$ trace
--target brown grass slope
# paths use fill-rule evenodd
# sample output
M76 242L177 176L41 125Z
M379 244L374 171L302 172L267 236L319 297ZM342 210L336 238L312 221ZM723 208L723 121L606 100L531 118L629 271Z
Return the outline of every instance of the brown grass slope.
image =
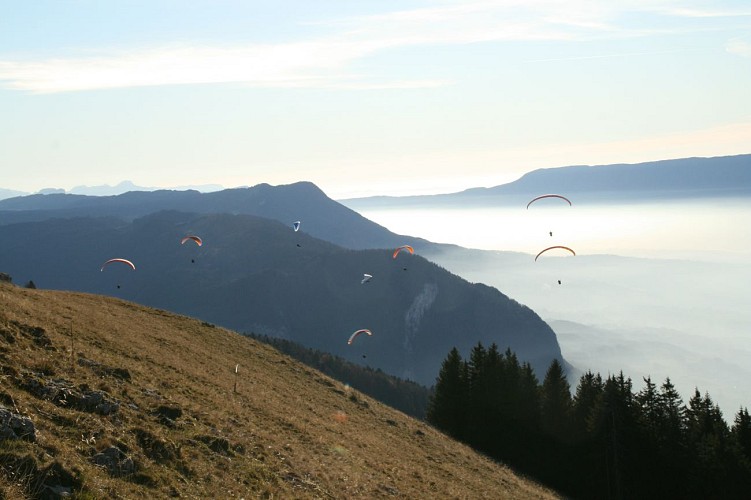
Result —
M36 440L0 439L0 498L53 498L70 490L75 498L427 498L553 498L556 494L487 459L428 426L379 403L258 342L193 319L101 296L73 293L25 289L0 283L0 407L31 419L36 429ZM82 401L84 395L98 394L100 405L87 407ZM100 458L108 454L114 458L110 464Z

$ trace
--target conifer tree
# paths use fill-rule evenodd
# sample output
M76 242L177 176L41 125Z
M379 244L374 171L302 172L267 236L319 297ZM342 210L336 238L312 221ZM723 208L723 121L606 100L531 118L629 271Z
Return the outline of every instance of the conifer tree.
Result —
M747 408L741 408L735 416L734 423L732 430L733 437L748 461L751 463L751 417Z
M631 471L635 451L632 446L637 426L635 415L631 379L624 377L622 372L617 376L610 375L604 384L602 396L599 400L590 422L590 432L599 453L598 460L605 469L598 470L600 479L605 482L599 485L597 495L613 498L639 498L629 488L632 484L627 480Z
M658 433L657 428L661 419L660 413L661 409L659 403L659 395L657 387L651 380L651 377L643 378L646 386L636 395L635 399L638 405L640 421L643 428L653 437Z
M542 385L540 411L540 419L542 431L552 437L561 442L568 439L570 429L569 425L572 405L570 388L562 366L558 360L554 358L548 369Z
M687 437L690 453L691 463L689 479L692 491L706 498L715 495L722 490L728 480L724 466L729 430L722 416L720 409L711 399L709 394L701 395L697 388L689 401L686 410Z
M522 407L523 400L522 389L522 370L516 355L508 348L503 356L502 363L503 375L500 388L502 394L500 402L503 408L504 418L513 423L514 427L518 427L517 423L523 418L520 414Z
M686 410L680 395L668 377L661 386L658 401L658 413L660 420L658 428L658 435L660 439L667 447L671 448L670 452L674 454L685 446L685 418Z
M443 363L437 379L434 391L429 403L427 414L427 419L431 424L456 438L463 438L466 421L466 410L468 394L468 383L466 377L466 367L458 350L453 348Z
M573 400L573 411L572 418L574 437L575 441L583 441L587 438L591 424L590 422L594 417L594 412L597 407L599 399L602 397L603 387L602 379L599 373L595 375L591 371L587 371L580 379Z
M508 407L503 403L507 396L505 392L506 385L505 380L507 376L503 355L499 352L497 344L493 343L487 351L482 371L482 402L485 436L483 437L484 447L489 453L496 455L506 451L505 435L509 432L508 421Z
M634 396L637 421L636 438L632 444L636 452L641 458L635 461L632 472L638 480L642 494L646 497L649 493L659 491L664 483L664 479L662 474L663 458L660 454L659 443L659 434L662 421L659 390L656 384L652 382L651 377L642 378L646 386ZM663 491L661 497L668 493Z
M517 415L524 428L532 432L536 432L539 428L540 412L540 385L533 368L529 362L525 362L521 367L518 396L519 400Z

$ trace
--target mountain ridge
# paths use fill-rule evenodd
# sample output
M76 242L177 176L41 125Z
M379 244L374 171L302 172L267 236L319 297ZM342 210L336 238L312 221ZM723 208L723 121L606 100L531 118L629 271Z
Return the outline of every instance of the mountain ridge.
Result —
M403 204L409 205L469 202L503 204L518 204L536 195L548 193L562 193L575 194L578 202L632 201L643 199L708 197L719 196L751 196L751 154L717 157L698 157L627 164L589 165L578 165L532 170L513 182L490 187L476 187L453 193L430 195L391 197L381 196L338 200L350 208L363 208Z
M172 211L160 212L127 222L114 218L71 218L5 225L3 231L8 243L0 248L2 269L20 282L32 281L39 287L113 295L150 306L185 314L238 331L284 338L358 362L369 364L385 372L431 386L445 354L454 346L466 354L476 342L515 350L522 361L529 361L541 377L552 359L563 360L553 331L531 310L494 288L468 282L418 255L402 254L394 260L391 249L354 250L343 248L272 220L245 214L190 214ZM344 341L359 328L370 328L375 334L350 347ZM130 259L136 266L135 272L126 266L111 265L101 272L102 263L114 257ZM179 243L186 234L197 234L203 238L203 246ZM369 283L361 284L363 273L374 275Z
M320 188L311 182L303 181L291 184L274 186L264 183L248 188L238 188L209 193L163 190L151 192L136 191L114 196L101 197L65 194L37 195L0 200L0 225L44 220L51 218L94 217L110 216L130 220L156 212L167 210L207 214L214 213L247 214L268 218L291 225L293 221L301 220L301 230L346 248L360 249L371 248L391 248L403 244L404 236L395 234L326 196ZM419 238L410 238L416 248L423 248L434 244Z

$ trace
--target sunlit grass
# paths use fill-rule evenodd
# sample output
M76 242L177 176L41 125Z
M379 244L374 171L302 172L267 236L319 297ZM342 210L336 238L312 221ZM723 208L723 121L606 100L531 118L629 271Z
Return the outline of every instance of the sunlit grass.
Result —
M178 495L189 498L368 498L394 496L408 498L549 498L555 495L427 426L301 364L266 345L200 321L100 296L19 288L0 284L0 327L9 332L0 338L0 371L4 399L12 399L20 412L32 419L39 433L36 443L24 443L20 450L31 453L40 469L59 456L66 470L73 470L84 486L79 495L101 498L165 498ZM121 403L120 410L110 417L84 412L42 400L20 387L16 380L28 371L43 371L38 377L65 378L73 386L102 390ZM92 455L115 445L136 462L136 473L116 478L92 463ZM69 355L71 323L77 357L129 372L126 379L101 375L84 364L71 369ZM50 348L39 347L15 329L15 323L42 327L51 342ZM24 486L0 482L0 490L13 494Z

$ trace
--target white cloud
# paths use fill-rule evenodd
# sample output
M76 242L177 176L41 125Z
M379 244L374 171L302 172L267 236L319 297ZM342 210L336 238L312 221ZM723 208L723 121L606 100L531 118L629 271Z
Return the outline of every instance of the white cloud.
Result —
M303 42L273 45L255 45L232 47L175 46L116 53L105 56L14 62L0 61L0 80L6 80L10 88L42 93L139 86L242 82L255 85L282 86L319 85L326 71L342 67L351 59L362 56L363 47L349 47L343 44L315 42Z
M751 43L746 39L749 37L741 37L737 38L733 38L727 42L725 48L727 52L743 57L751 57Z
M303 41L267 44L203 45L177 45L145 48L129 51L113 50L96 57L76 55L53 59L0 59L0 84L7 88L39 93L48 93L125 87L189 84L241 83L254 86L279 87L353 88L419 88L448 84L434 79L405 80L396 76L393 81L382 81L386 75L376 74L354 77L346 71L352 63L382 51L412 46L473 44L482 42L558 40L588 40L602 38L644 36L652 33L647 29L626 27L623 17L635 13L655 12L654 3L584 0L489 0L483 1L446 3L441 6L398 11L375 15L347 18L316 24L330 34ZM672 2L659 2L666 7L659 13L676 17L699 16L700 10L670 10ZM727 50L745 53L745 45L735 41Z

